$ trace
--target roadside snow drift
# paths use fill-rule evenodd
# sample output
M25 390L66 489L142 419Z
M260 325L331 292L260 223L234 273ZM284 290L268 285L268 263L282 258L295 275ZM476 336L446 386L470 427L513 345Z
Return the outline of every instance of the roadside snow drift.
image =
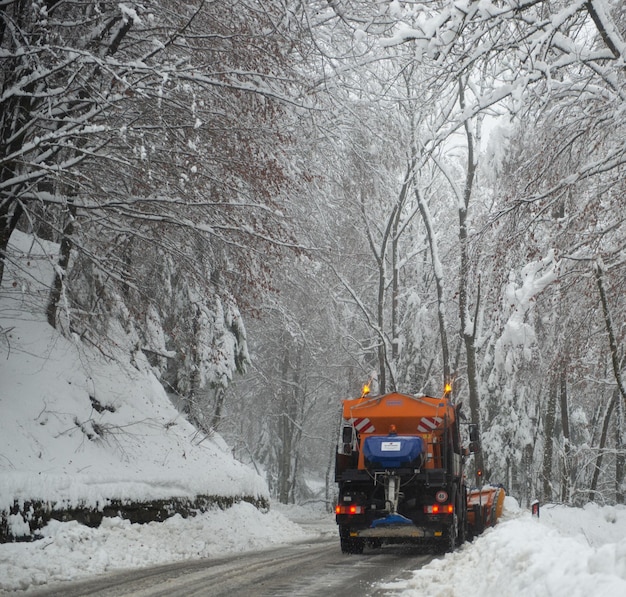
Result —
M217 509L185 520L177 515L161 523L133 524L119 518L104 519L100 527L93 529L74 522L50 522L44 530L42 539L32 543L0 544L0 593L27 589L58 581L74 580L116 570L148 567L182 560L221 556L305 539L314 536L276 511L263 513L247 503L240 503L224 511Z
M507 498L504 519L493 528L455 552L432 562L422 569L414 572L410 580L382 585L390 596L415 597L426 595L434 597L620 597L626 595L626 506L600 507L592 503L583 508L547 505L541 509L539 518L533 518L530 513L521 511L514 498Z

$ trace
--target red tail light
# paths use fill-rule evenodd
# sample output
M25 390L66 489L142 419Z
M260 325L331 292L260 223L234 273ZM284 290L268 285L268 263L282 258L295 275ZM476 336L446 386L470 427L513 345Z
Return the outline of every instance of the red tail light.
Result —
M428 514L454 514L454 504L434 504L430 505L424 506L424 512Z
M334 512L338 515L342 515L346 514L348 515L363 514L365 511L365 507L353 504L348 505L337 505Z

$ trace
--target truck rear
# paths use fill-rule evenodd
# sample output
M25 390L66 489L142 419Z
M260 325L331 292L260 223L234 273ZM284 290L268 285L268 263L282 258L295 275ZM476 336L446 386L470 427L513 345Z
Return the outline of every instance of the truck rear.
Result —
M339 529L341 548L344 553L361 553L366 543L376 546L383 543L410 542L423 545L434 551L449 551L464 541L467 527L467 492L463 472L463 450L460 437L458 410L447 397L414 396L395 392L386 395L344 400L343 405L340 440L337 451L335 477L339 489L336 518Z

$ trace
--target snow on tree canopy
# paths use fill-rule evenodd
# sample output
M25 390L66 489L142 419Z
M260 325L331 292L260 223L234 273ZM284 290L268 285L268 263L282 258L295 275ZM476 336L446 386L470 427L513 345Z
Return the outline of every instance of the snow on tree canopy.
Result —
M509 282L505 290L504 303L504 313L508 308L510 315L496 344L495 357L496 365L500 368L504 367L507 373L512 373L511 355L506 348L521 348L524 358L528 360L531 356L531 348L536 339L531 317L536 297L552 282L557 279L560 263L555 259L554 251L550 250L545 258L538 261L530 262L521 269L519 277L512 271L509 276Z

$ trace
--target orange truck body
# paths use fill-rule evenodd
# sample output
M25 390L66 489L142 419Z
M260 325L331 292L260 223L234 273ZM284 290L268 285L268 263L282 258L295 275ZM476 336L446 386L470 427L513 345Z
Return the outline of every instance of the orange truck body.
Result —
M408 542L417 543L439 550L449 551L464 541L468 534L476 534L475 521L486 518L472 505L473 524L468 514L468 496L475 495L467 488L464 472L464 461L469 452L462 446L458 409L448 397L416 396L394 392L380 396L368 396L344 400L342 406L341 432L337 449L335 476L339 491L336 513L342 551L349 553L361 553L366 544L376 546L392 542Z
M503 512L505 497L505 490L500 486L495 486L487 485L480 488L473 488L468 492L467 501L468 508L467 515L468 529L471 535L477 535L486 528L495 525Z
M423 438L426 448L424 469L442 468L442 439L445 432L454 427L457 412L447 398L435 398L426 396L416 397L396 393L392 393L381 397L370 398L366 397L343 401L343 421L353 421L361 446L368 435L376 435L387 436L393 428L398 435L418 435ZM365 470L363 449L359 449L358 469Z

